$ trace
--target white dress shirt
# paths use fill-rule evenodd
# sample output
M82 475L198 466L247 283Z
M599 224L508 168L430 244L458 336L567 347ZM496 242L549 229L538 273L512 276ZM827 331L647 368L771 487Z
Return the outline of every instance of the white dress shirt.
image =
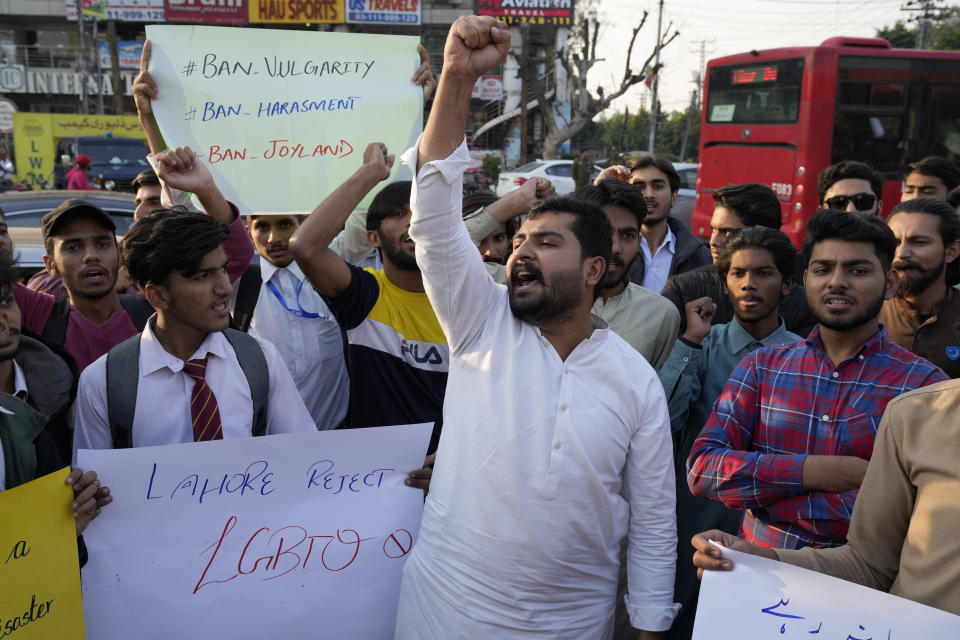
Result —
M343 421L347 411L349 396L349 378L344 357L342 333L336 320L322 298L305 279L300 267L294 261L284 268L279 268L261 257L260 264L262 282L249 329L250 334L270 341L276 347L292 376L302 399L319 430L333 429ZM319 314L318 318L299 317L284 307L284 303L288 308ZM284 300L283 305L268 287L272 282ZM235 288L231 303L231 310L235 307L239 287Z
M156 338L150 320L140 336L139 379L132 431L132 446L139 447L194 442L190 401L195 380L183 372L184 361L167 352ZM234 350L222 332L212 332L189 359L208 357L205 380L217 399L224 439L251 436L253 410L249 387ZM107 415L106 353L85 369L80 376L76 405L73 450L74 465L78 449L112 449L112 438ZM266 414L267 434L315 431L315 426L301 399L290 374L275 347L266 340L257 339L265 357L269 374L269 391Z
M26 403L27 395L27 389L25 375L21 367L15 360L11 360L13 366L14 380L14 396ZM0 492L5 491L5 459L3 453L2 443L0 443ZM14 412L0 406L0 413L14 415Z
M642 286L657 294L661 293L670 275L670 269L676 249L676 236L667 224L665 238L652 254L646 238L641 233L640 246L645 264L644 275Z
M595 317L593 333L564 360L535 326L519 320L510 311L506 288L490 279L460 217L461 175L471 161L464 143L449 158L424 165L410 197L413 217L410 229L426 290L451 348L451 361L443 414L444 425L419 537L404 568L396 633L398 639L610 638L613 626L620 540L628 534L629 611L633 625L650 630L668 629L678 607L672 603L676 547L674 474L667 407L659 380L644 358ZM417 151L414 147L403 156L408 166L416 167Z

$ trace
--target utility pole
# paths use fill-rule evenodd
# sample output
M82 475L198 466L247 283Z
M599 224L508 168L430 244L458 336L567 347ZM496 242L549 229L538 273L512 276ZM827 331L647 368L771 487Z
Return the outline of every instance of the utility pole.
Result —
M692 121L694 112L695 113L698 100L699 89L695 88L691 94L691 101L688 110L680 153L680 157L681 161L685 161L687 157L686 152Z
M82 0L76 0L78 29L78 70L80 79L79 96L81 114L88 114L88 108L86 96L87 84L87 67L85 47L83 5Z
M697 109L701 108L701 104L705 79L706 54L714 52L712 46L715 42L715 38L708 40L699 40L692 43L697 46L689 48L691 53L699 53L699 63L697 80L698 88L698 94ZM708 46L711 49L708 51Z
M109 48L112 86L113 94L113 113L118 115L123 114L123 96L122 79L120 75L119 62L118 42L116 26L116 20L110 19L107 23L108 44Z
M522 22L520 26L521 36L521 54L520 58L521 92L520 155L519 166L525 165L527 162L526 156L528 127L527 122L528 110L527 103L529 56L530 25L526 22Z
M926 49L930 35L930 29L934 20L938 20L943 18L947 10L936 0L909 0L901 6L901 11L918 12L919 15L914 16L909 20L916 22L918 26L915 47L918 49Z
M93 22L93 30L92 41L95 58L95 63L97 90L97 115L104 115L103 86L102 67L99 49L98 37L99 33L98 27L99 21L95 19Z
M659 0L658 9L658 16L657 39L655 52L654 75L652 87L652 95L650 117L650 129L648 143L648 154L654 154L658 113L658 91L662 34L662 21L664 0Z

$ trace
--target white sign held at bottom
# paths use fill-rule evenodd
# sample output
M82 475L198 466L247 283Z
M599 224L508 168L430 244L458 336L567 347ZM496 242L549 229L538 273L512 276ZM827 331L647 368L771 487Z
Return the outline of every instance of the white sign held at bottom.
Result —
M433 425L423 424L235 439L189 444L104 451L80 451L80 467L96 470L115 500L91 525L84 535L91 559L83 571L83 595L88 637L101 639L144 638L392 638L402 566L418 534L424 494L403 484L408 472L421 466Z
M740 640L766 640L770 638L815 640L821 638L852 640L911 640L923 638L960 638L960 617L943 611L856 584L787 564L722 548L722 555L735 563L732 572L704 571L692 640L706 640L714 638L736 638Z

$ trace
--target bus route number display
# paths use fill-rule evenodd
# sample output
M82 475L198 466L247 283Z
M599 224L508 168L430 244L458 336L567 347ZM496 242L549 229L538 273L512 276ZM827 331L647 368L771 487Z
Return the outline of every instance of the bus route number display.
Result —
M776 65L766 65L740 68L736 68L731 71L731 84L736 85L776 81L778 76L778 69Z

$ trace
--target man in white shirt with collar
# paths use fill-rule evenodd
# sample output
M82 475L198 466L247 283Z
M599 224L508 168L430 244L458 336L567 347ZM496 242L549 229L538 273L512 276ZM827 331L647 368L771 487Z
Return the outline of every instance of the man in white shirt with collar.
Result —
M630 271L631 278L656 293L661 293L669 277L712 262L709 249L693 235L681 221L668 215L676 201L681 179L670 161L656 156L645 156L634 162L630 170L630 183L642 190L647 206L647 214L642 227L641 254L634 262Z
M628 534L629 613L642 638L658 638L674 618L673 575L676 557L674 491L668 414L662 388L649 364L602 321L589 315L611 254L611 225L598 207L569 198L552 198L535 207L514 238L514 250L507 264L508 287L496 284L488 275L460 217L462 173L470 162L463 135L472 86L478 77L505 59L511 41L506 23L469 15L454 22L446 43L443 74L425 134L404 159L417 175L411 199L413 217L410 229L426 290L449 344L451 359L444 409L444 429L417 542L404 568L396 633L397 639L444 638L611 638L617 584L619 540Z
M238 283L231 298L231 309L237 322L252 335L269 340L281 354L318 429L334 429L345 419L349 398L349 379L344 356L343 337L339 324L322 298L306 280L302 270L293 260L288 241L299 226L299 218L291 214L278 215L251 215L247 217L249 234L260 259L259 265L252 265ZM238 315L238 300L243 308ZM248 285L248 278L256 278Z
M79 381L74 440L74 459L78 449L104 449L120 447L112 429L108 400L107 359L132 343L139 372L131 424L121 424L129 436L126 446L149 446L248 436L256 432L257 418L254 411L254 384L267 384L267 395L263 415L266 434L311 431L316 429L276 348L267 341L233 332L246 340L256 340L265 362L266 379L248 379L241 367L234 341L223 332L229 321L229 300L233 289L227 273L228 261L221 245L229 233L228 226L203 214L162 212L137 221L123 237L122 258L129 275L156 312L142 333L119 345L85 369ZM112 379L111 385L124 381Z

